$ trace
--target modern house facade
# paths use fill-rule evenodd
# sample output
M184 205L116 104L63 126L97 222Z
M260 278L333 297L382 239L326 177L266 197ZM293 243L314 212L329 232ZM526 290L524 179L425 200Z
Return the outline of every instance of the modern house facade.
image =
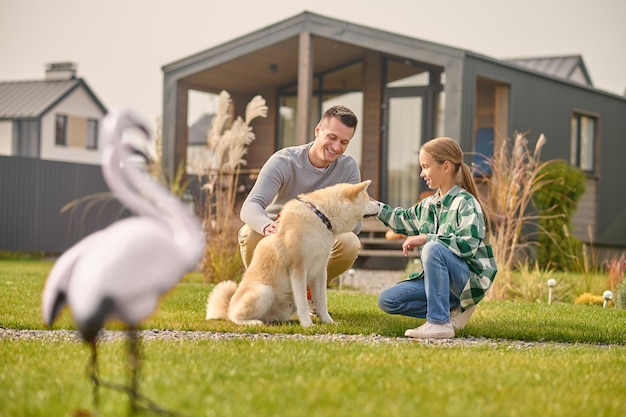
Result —
M468 156L467 163L480 162L477 153L489 154L500 141L522 131L532 140L544 134L547 139L541 159L563 159L586 173L587 189L574 220L576 236L584 242L592 242L596 248L626 249L626 195L617 191L626 175L626 166L622 161L626 153L626 98L594 88L581 56L503 61L473 52L379 30L306 12L164 66L163 141L163 158L166 171L172 174L186 155L191 93L217 94L224 89L233 97L235 115L244 114L244 107L253 96L261 95L268 101L269 118L255 120L253 124L257 139L251 144L247 159L249 168L259 168L274 151L282 147L309 142L321 113L332 104L344 103L359 115L360 124L348 151L359 162L363 179L372 179L371 194L393 205L410 206L425 187L419 177L417 151L423 142L443 134L457 140Z

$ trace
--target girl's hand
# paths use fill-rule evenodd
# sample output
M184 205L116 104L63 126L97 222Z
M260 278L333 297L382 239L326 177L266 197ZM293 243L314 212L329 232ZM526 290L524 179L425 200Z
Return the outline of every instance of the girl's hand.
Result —
M414 249L412 248L423 246L426 242L426 235L422 234L418 235L412 236L410 236L403 242L402 246L403 254L408 257L408 254L409 250Z

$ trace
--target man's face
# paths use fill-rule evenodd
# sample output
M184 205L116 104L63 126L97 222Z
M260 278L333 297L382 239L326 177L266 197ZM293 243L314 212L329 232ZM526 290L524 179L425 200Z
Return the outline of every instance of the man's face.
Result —
M355 128L345 126L339 119L333 118L322 119L315 129L315 142L311 148L310 159L313 165L320 168L326 167L344 153L354 134Z

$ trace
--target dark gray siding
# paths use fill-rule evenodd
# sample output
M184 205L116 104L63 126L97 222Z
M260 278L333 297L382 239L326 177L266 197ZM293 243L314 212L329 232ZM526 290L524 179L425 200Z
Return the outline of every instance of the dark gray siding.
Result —
M59 162L25 158L0 156L0 250L5 251L61 253L85 236L110 224L117 219L127 216L128 212L112 197L103 179L100 166ZM86 197L92 197L98 193L102 193L98 199L90 198L88 202L79 204L73 209L61 213L61 209L70 202Z
M489 59L471 55L466 58L464 70L462 133L461 143L465 149L472 149L476 77L483 77L509 84L510 90L509 138L514 131L529 132L528 139L536 139L542 132L548 141L542 153L542 159L569 159L570 141L570 122L573 111L578 111L597 116L599 120L599 134L598 153L596 158L598 179L597 190L597 227L594 244L626 247L626 195L624 188L626 173L626 98L534 73L523 71Z

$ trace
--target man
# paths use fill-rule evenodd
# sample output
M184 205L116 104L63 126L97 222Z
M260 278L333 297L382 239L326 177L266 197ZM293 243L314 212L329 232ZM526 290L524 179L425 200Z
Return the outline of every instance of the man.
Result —
M355 132L358 120L351 110L343 106L334 106L325 111L315 130L315 140L307 144L284 148L273 154L263 166L253 187L243 204L239 217L246 224L239 230L239 242L243 265L247 268L252 258L255 247L262 238L276 232L279 222L278 214L285 203L298 195L340 183L357 183L361 181L358 163L351 157L344 154ZM338 276L350 267L358 256L360 245L357 235L361 227L360 223L354 231L338 235L332 250L327 268L329 280Z

